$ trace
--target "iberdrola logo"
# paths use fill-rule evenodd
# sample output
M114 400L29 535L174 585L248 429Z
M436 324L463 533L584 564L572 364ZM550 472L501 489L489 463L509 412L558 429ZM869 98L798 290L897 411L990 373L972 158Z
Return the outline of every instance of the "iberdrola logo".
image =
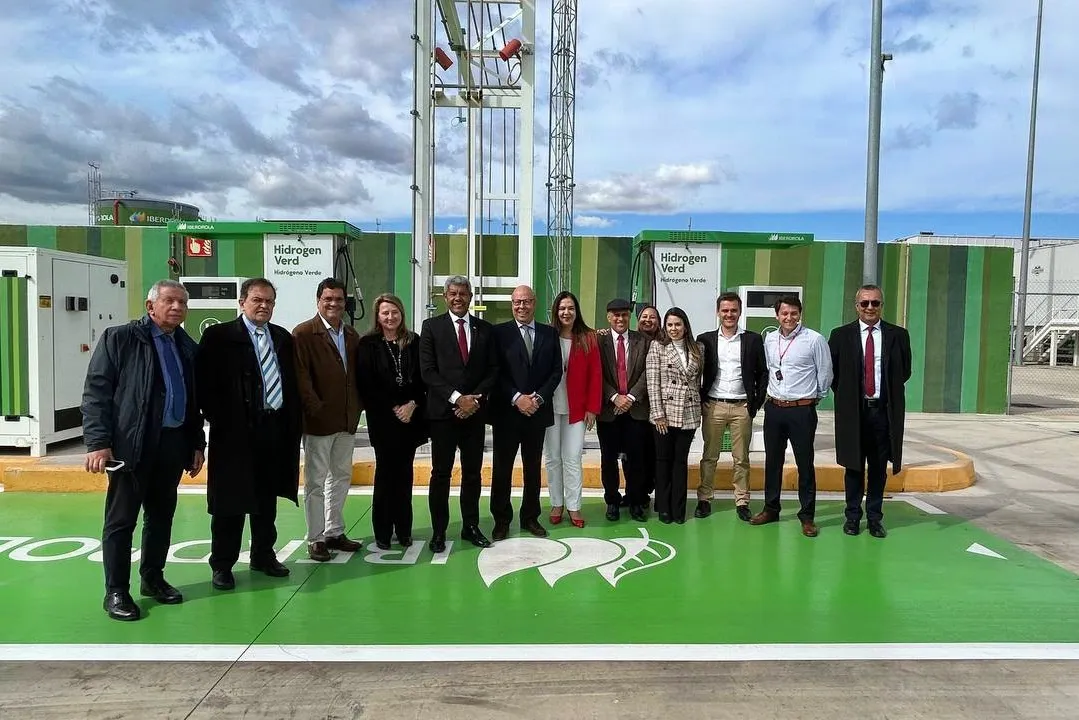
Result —
M572 537L561 540L524 537L507 539L481 551L477 562L481 577L488 587L500 578L519 571L535 568L551 588L559 580L573 573L593 569L614 588L622 578L639 571L654 568L673 559L676 554L675 548L667 543L650 538L646 530L640 527L641 538L614 538L609 540L584 537Z

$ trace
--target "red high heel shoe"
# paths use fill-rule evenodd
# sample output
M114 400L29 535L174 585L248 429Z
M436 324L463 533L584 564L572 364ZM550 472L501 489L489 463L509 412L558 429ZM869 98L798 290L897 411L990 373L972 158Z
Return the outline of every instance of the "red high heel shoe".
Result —
M549 518L551 524L556 525L561 523L563 519L563 510L561 507L557 513L553 509L551 512Z
M570 520L573 525L578 528L582 528L586 525L583 516L577 517L576 518L571 515Z

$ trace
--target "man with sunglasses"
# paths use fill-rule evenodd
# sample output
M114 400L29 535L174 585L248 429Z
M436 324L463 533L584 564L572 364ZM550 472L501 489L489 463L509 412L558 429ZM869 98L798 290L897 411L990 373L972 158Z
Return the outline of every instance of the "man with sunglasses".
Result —
M835 434L837 463L844 466L846 503L844 533L852 536L860 534L863 493L868 530L873 537L883 538L887 535L883 522L883 498L889 459L894 473L900 472L905 414L905 383L911 376L911 346L907 329L882 320L883 296L877 285L864 285L857 292L854 303L858 319L833 330L829 339L834 374L832 382L835 404Z

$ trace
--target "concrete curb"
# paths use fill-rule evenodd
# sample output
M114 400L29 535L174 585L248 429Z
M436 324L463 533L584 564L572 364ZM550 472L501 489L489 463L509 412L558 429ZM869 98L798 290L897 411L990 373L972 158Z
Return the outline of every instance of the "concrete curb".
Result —
M106 476L86 473L79 464L59 465L34 459L0 459L0 482L6 492L44 492L61 493L84 492L105 492L107 485ZM975 485L975 470L972 458L957 451L933 446L936 450L954 456L951 461L905 467L897 476L889 473L886 492L930 493L958 490ZM818 492L844 492L844 467L832 464L818 464L816 468ZM374 460L363 460L354 463L351 484L355 486L369 486L373 484ZM585 462L583 483L585 488L602 488L599 462ZM732 487L732 467L722 460L716 471L715 486L721 493ZM420 459L415 464L415 486L428 485L431 465L428 459ZM752 463L750 473L750 488L757 491L763 491L763 463ZM783 490L797 490L797 468L788 463L784 468ZM696 488L699 481L699 466L692 461L689 469L688 488ZM205 484L205 473L195 478L184 477L181 484L197 486ZM522 486L522 471L518 460L513 479L514 487ZM482 472L484 485L489 486L491 479L491 466L486 462ZM461 470L455 466L451 482L455 486L459 484Z

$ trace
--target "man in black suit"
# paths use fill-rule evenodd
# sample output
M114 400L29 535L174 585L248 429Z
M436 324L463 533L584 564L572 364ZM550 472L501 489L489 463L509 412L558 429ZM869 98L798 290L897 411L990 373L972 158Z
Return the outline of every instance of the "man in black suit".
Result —
M883 523L883 498L888 460L892 462L893 474L901 470L905 409L905 383L911 376L912 357L909 334L905 328L881 320L883 301L881 289L875 285L866 285L858 290L855 301L858 320L832 330L829 341L834 373L832 384L835 401L835 434L837 463L845 467L846 519L843 532L851 536L859 534L864 494L868 530L873 537L883 538L887 535ZM868 465L868 485L865 471Z
M492 538L497 541L506 539L513 514L511 499L511 484L514 462L520 448L523 467L523 497L520 512L520 528L538 537L546 537L548 533L539 522L542 450L546 431L554 422L552 399L562 377L562 355L557 333L552 326L535 322L535 293L528 285L521 285L512 292L511 300L514 319L494 327L501 371L490 413L494 449L491 496L491 512L495 522Z
M140 593L164 605L182 603L182 595L163 578L177 500L177 488L185 468L193 478L203 468L205 441L202 418L196 404L194 368L197 346L181 327L188 310L189 292L177 281L161 280L152 285L146 300L146 315L125 325L107 328L97 343L87 371L81 408L86 451L85 470L94 473L108 472L102 550L106 592L103 609L113 620L134 621L142 616L129 591L133 535L140 511L144 508L140 576Z
M648 520L644 507L648 499L647 490L644 486L644 444L653 441L649 419L649 404L646 375L646 358L651 341L641 333L629 329L629 314L632 306L626 299L615 299L607 304L607 320L611 331L598 337L601 355L603 404L597 424L597 431L601 452L601 475L607 509L605 516L610 522L620 519L619 460L624 453L623 470L631 517L640 523Z
M497 350L491 324L468 313L472 295L471 281L462 276L453 276L446 280L443 291L449 312L423 321L419 342L419 357L421 377L428 390L427 413L430 423L432 462L429 497L433 536L429 544L433 553L445 552L445 535L448 524L450 480L455 454L460 449L461 461L460 504L463 528L461 538L479 547L490 547L490 542L479 529L479 503L488 400L497 380L498 366Z
M725 430L730 427L734 467L733 478L736 512L739 519L747 522L751 519L749 483L750 464L749 456L753 419L764 403L767 390L767 370L761 334L739 328L742 305L740 295L728 291L717 298L717 312L721 328L700 334L697 339L703 346L704 368L701 386L703 451L700 467L700 480L695 518L705 518L710 514L715 472Z
M236 320L208 327L203 333L196 365L199 403L210 426L207 493L207 507L211 517L211 554L212 586L219 590L231 590L236 586L232 570L239 557L245 520L249 514L251 535L250 569L274 577L288 577L289 569L278 561L275 553L277 497L285 498L298 506L299 458L303 421L301 400L297 381L293 337L287 329L270 322L276 302L276 289L265 277L245 280L240 289L241 314Z

